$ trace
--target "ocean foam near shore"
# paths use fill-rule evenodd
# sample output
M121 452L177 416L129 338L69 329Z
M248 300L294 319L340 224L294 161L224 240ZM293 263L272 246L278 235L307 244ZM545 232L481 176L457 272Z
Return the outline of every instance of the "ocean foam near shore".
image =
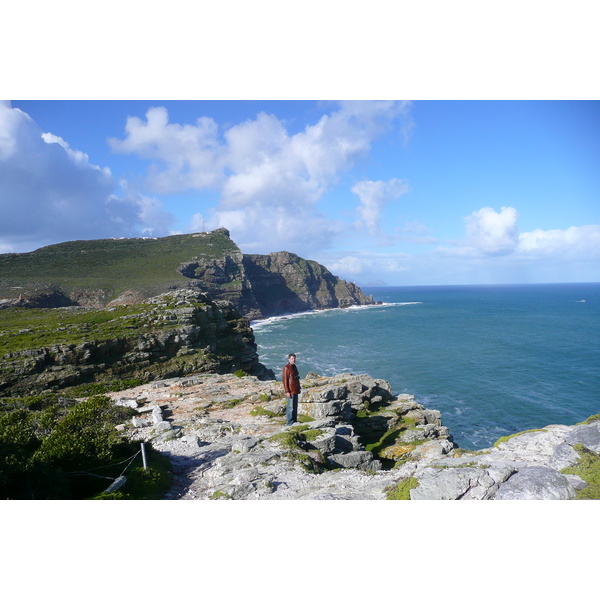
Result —
M250 324L253 329L263 328L275 323L292 319L296 319L320 315L327 316L328 313L380 309L398 306L422 304L422 302L383 302L379 304L365 305L359 305L340 308L332 308L317 310L312 310L294 313L288 313L262 319L250 320Z

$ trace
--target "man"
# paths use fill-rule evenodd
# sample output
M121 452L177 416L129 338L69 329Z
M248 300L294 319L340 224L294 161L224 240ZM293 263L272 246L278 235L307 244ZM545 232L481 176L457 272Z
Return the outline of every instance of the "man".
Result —
M296 355L291 352L288 356L288 363L284 366L282 374L282 382L287 398L286 414L287 420L286 426L290 426L297 420L298 398L301 390L300 383L300 379L297 367L295 363L296 359Z

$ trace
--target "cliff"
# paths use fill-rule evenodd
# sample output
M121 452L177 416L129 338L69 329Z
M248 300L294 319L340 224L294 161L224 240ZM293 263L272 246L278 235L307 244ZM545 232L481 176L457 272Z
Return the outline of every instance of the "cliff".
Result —
M190 289L208 293L214 299L230 301L243 316L255 319L283 313L374 303L357 286L338 278L317 262L304 259L290 252L278 252L267 255L244 255L231 239L227 230L222 228L211 232L171 236L153 239L144 238L78 241L52 245L29 253L0 255L0 306L18 306L30 308L76 306L98 308L138 303L174 289Z
M25 395L60 389L85 383L136 379L142 381L206 372L221 373L240 371L268 378L274 375L259 362L253 331L248 322L228 301L212 300L206 293L190 290L180 290L157 296L140 304L102 309L65 308L55 309L6 309L2 311L3 329L0 335L0 395Z
M342 374L328 378L309 373L302 383L298 425L285 427L285 399L280 382L228 375L205 375L161 381L110 394L114 402L135 408L141 415L122 427L131 440L146 440L171 460L174 479L168 499L207 500L211 499L408 500L500 500L600 498L600 414L574 426L552 425L499 440L494 447L474 452L457 448L438 411L427 409L409 395L393 395L388 382L365 375ZM153 418L143 418L152 411Z

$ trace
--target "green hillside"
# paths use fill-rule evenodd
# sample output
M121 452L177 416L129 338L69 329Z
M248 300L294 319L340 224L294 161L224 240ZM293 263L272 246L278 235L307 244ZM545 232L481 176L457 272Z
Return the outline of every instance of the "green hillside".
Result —
M198 259L210 260L222 258L225 254L240 253L239 249L230 239L227 230L219 229L209 233L198 233L157 238L106 239L68 242L45 247L29 253L0 255L0 297L5 298L14 298L44 287L57 288L69 295L73 290L90 289L105 290L107 301L126 291L134 289L158 293L165 290L170 285L180 285L189 281L176 270L182 262Z

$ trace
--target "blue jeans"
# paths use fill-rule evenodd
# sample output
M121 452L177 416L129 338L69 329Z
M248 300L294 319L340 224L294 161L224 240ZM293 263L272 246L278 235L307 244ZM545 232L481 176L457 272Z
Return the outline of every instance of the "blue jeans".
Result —
M291 425L297 421L298 400L299 394L291 394L290 397L287 397L286 413L287 421L286 425Z

